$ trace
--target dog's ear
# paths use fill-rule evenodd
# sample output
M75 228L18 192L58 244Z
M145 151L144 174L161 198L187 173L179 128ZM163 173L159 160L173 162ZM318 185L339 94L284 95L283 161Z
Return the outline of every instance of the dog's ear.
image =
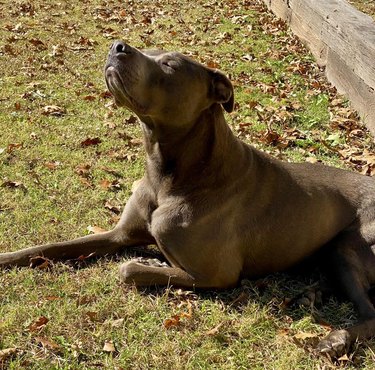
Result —
M225 75L218 71L212 71L212 96L216 102L222 104L223 108L229 113L233 112L234 104L234 93L233 86L229 79Z

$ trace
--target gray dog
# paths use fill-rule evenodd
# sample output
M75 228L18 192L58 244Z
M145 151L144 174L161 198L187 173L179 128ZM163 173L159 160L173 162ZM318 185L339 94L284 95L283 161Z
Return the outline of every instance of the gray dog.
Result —
M375 182L373 178L317 164L292 164L279 161L243 143L233 135L225 120L222 107L228 112L233 111L234 97L232 84L222 73L208 68L178 53L157 51L140 51L118 40L112 45L105 69L106 82L118 105L127 107L140 118L147 156L146 173L127 203L118 225L111 231L64 242L48 244L8 253L0 254L0 266L28 265L30 258L40 255L53 259L66 259L94 253L99 256L111 254L136 245L156 244L169 262L170 266L131 260L120 267L122 281L142 286L157 284L202 288L227 288L235 286L241 278L252 278L287 269L324 248L324 259L329 266L331 277L358 309L360 323L345 330L335 330L320 342L318 349L332 356L341 356L357 338L367 338L375 335L375 310L368 293L375 280Z

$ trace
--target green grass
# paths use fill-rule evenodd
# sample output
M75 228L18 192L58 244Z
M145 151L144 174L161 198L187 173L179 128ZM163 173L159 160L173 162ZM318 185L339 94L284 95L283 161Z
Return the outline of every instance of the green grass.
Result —
M349 0L348 2L358 9L359 10L371 16L375 21L375 5L374 1L370 0Z
M104 205L123 207L130 194L131 184L143 174L144 153L139 141L141 131L129 112L115 108L107 96L102 71L108 49L114 39L123 38L135 46L172 49L187 53L202 62L219 68L229 75L235 86L236 110L226 118L238 137L286 160L318 160L329 164L361 170L365 165L343 160L339 150L373 148L372 139L359 124L356 116L336 94L301 43L292 36L283 24L266 12L260 1L128 1L42 2L37 0L31 3L17 2L0 5L0 211L0 251L15 250L32 245L87 235L89 225L109 229L115 225L118 215ZM281 274L225 292L192 293L163 288L137 291L134 287L119 285L117 274L118 265L127 255L98 261L80 268L58 263L49 271L18 269L0 272L0 350L17 347L17 352L0 364L0 369L93 369L98 368L137 369L317 369L335 367L373 369L373 341L359 346L351 360L332 364L309 353L313 345L308 340L296 345L295 334L310 333L313 341L326 334L328 329L312 320L312 312L306 308L285 308L283 302L316 280L317 276L296 278ZM325 318L336 325L349 325L353 320L353 309L346 303L339 303L331 296L322 309ZM165 321L183 313L189 313L176 328L166 329ZM47 324L36 331L28 329L41 315L48 319ZM45 108L54 104L62 109L62 116L45 115ZM96 146L82 147L81 143L89 138L98 138L102 141ZM116 349L113 354L102 350L106 341L112 341ZM279 138L271 144L266 132L274 132ZM116 183L114 188L102 187L103 179ZM362 134L354 134L348 128L349 123ZM240 304L233 304L238 297L245 297Z

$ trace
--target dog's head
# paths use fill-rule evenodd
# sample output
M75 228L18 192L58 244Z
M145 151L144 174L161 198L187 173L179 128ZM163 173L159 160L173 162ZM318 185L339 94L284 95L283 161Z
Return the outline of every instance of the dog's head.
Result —
M142 118L150 117L153 122L163 124L184 125L192 122L200 115L202 111L217 103L221 104L227 112L232 112L234 103L233 87L228 78L220 72L206 67L179 53L173 52L141 50L132 47L121 41L116 41L111 47L105 69L105 76L107 85L114 97L117 105L126 107Z

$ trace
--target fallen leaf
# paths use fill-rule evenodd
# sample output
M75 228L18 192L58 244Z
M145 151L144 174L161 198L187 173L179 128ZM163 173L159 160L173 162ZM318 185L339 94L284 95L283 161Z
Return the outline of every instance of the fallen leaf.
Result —
M108 201L107 201L104 206L104 208L105 208L116 214L120 214L121 212L121 208L119 206L113 205Z
M79 178L79 179L82 184L86 187L88 188L92 188L93 186L91 182L86 178L82 177Z
M222 322L212 329L205 332L205 335L212 336L216 335L218 334L220 329L223 325L224 323Z
M28 328L30 332L33 332L41 330L49 321L49 319L44 316L42 316L40 317L30 324Z
M179 315L175 315L170 318L171 319L166 319L163 324L166 329L168 329L179 326L181 321L181 316Z
M80 143L81 147L84 147L93 146L97 145L101 143L101 139L97 137L95 138L88 138L84 140Z
M20 189L24 191L25 192L27 192L27 188L26 187L23 183L16 181L11 181L9 180L2 183L1 187L6 187L12 189Z
M62 299L61 297L57 296L46 296L45 298L44 296L45 300L49 301L53 301Z
M102 187L103 189L107 189L106 190L110 188L112 183L110 180L104 179L102 180L101 180L99 184L101 188Z
M90 233L97 234L102 233L108 231L100 227L96 226L91 226L91 225L87 227L87 229Z
M47 162L45 163L45 167L46 167L51 170L55 170L60 164L61 166L61 163L57 161L49 161L51 162Z
M116 351L116 349L113 342L111 341L105 341L103 348L103 351L109 353L115 353Z
M46 45L39 39L33 38L28 41L34 46L41 50L43 50L47 49Z
M188 312L184 312L174 315L169 319L166 319L163 324L166 329L169 329L180 326L182 323L181 319L191 319L192 315L192 306L190 302L187 302L188 308ZM185 304L185 302L182 303Z
M122 327L123 323L124 323L124 319L123 318L119 318L121 319L114 320L110 322L111 327L116 328Z
M90 321L94 322L98 321L98 313L93 311L88 311L86 312L85 313L85 314L88 318Z
M316 163L318 162L317 158L313 157L308 157L304 160L307 162L312 163Z
M102 188L106 190L110 190L114 191L122 189L121 188L121 183L117 180L111 181L106 179L102 179L99 184Z
M7 146L7 151L8 153L12 153L15 149L18 149L23 147L23 143L12 143Z
M52 265L51 261L48 259L42 256L38 256L30 258L30 262L29 267L32 268L36 268L40 270L42 270L49 269Z
M2 350L0 350L0 364L17 353L18 349L15 347L11 348L7 348Z
M47 105L49 106L44 106L42 109L42 114L45 115L50 116L54 116L58 117L61 116L65 114L65 109L59 106L55 105Z
M304 340L312 338L317 338L318 336L318 335L314 333L300 332L296 334L293 337L299 340Z
M89 170L91 169L91 165L87 164L81 164L76 167L75 171L78 175L86 177L89 175Z
M96 301L97 299L97 297L96 296L86 295L82 295L77 298L77 303L76 301L77 306L80 306L92 303Z
M283 329L278 330L277 335L280 337L287 337L289 334L290 330L286 328L281 328Z
M60 348L60 346L56 343L51 340L45 338L37 337L35 339L37 343L41 344L43 348L49 349L51 350L55 350Z
M95 254L97 253L93 252L87 255L81 255L74 260L78 261L84 261L94 256L95 256ZM70 261L72 261L71 259Z

